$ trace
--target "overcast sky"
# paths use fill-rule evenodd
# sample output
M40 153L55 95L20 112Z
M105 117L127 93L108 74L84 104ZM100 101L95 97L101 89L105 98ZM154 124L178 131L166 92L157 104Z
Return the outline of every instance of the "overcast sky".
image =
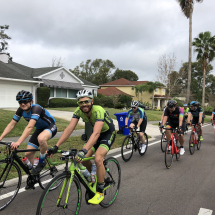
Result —
M125 70L132 70L139 76L139 80L143 80L154 81L158 70L157 64L159 57L165 54L169 55L174 53L177 59L177 65L175 69L178 70L182 62L188 61L189 20L183 14L176 0L86 0L38 0L34 1L24 0L8 0L1 1L0 18L0 25L8 24L11 28L5 32L13 39L9 40L9 51L14 60L12 61L34 68L46 67L51 66L53 56L64 58L64 66L68 69L73 69L83 61L90 59L100 58L104 60L108 59L112 61L116 67ZM200 32L209 31L214 35L215 33L215 27L214 23L215 17L215 0L204 0L203 3L195 3L193 17L193 38L197 37ZM196 55L191 58L195 61Z

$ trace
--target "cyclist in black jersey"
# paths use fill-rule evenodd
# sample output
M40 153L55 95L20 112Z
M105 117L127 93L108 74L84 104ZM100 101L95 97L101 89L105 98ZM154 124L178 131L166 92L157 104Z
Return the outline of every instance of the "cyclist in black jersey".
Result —
M40 147L40 157L38 165L30 171L35 175L39 174L45 165L44 161L46 152L48 148L47 142L50 138L54 137L57 132L57 128L55 124L55 120L50 114L47 110L43 109L40 105L33 104L33 94L28 91L23 90L17 93L16 99L19 103L19 107L16 112L16 113L11 121L4 130L0 137L0 141L8 134L12 131L22 116L23 116L26 121L28 121L28 124L24 130L20 138L15 142L11 143L11 149L14 150L29 136L34 127L36 127L35 131L31 137L28 143L27 149L34 149ZM26 152L25 154L27 158L28 158L32 165L34 164L34 160L35 152ZM28 186L26 189L30 189Z
M93 105L93 95L91 91L86 90L82 90L77 93L77 98L79 107L75 111L72 118L70 123L61 136L54 149L53 150L53 155L57 151L58 147L62 144L67 140L74 130L80 118L82 118L84 122L89 122L93 128L93 132L87 142L83 147L83 149L78 152L76 156L76 161L81 162L86 157L91 157L95 152L95 162L97 169L96 173L98 181L97 186L97 193L92 199L88 200L89 203L94 204L98 204L104 199L104 195L103 191L105 183L104 182L105 174L105 170L103 162L107 153L111 147L115 139L115 127L112 120L109 115L102 107L97 105ZM84 161L83 165L87 167L88 171L91 172L92 166L91 161Z

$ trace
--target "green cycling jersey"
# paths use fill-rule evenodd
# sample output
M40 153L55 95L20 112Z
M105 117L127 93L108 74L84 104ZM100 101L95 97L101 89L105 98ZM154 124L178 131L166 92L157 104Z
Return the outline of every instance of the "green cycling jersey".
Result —
M91 126L94 127L94 126L97 121L101 121L104 122L101 132L101 133L105 132L110 129L114 130L114 126L113 121L109 116L108 112L102 108L103 107L97 105L93 105L92 108L92 114L90 118L88 118L86 114L81 111L80 107L78 107L75 111L73 115L73 118L75 118L79 119L80 117L82 118L84 122L90 122Z

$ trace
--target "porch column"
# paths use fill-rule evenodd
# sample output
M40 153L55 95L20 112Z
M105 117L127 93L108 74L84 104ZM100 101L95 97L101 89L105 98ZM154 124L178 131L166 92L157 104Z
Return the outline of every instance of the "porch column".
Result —
M157 99L158 101L157 108L161 109L160 108L160 100L162 99Z

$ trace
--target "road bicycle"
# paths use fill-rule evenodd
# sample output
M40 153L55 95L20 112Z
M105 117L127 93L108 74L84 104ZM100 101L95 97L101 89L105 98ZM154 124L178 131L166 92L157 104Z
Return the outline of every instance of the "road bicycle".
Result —
M39 201L36 214L38 215L45 214L67 214L71 215L79 213L81 206L82 192L81 183L86 189L85 196L85 200L88 205L88 200L90 199L96 194L97 180L97 176L94 184L88 181L81 172L81 170L87 169L76 162L75 157L77 153L77 149L72 149L63 153L62 153L61 161L62 160L66 161L65 171L62 174L58 175L47 185L42 194ZM105 168L105 178L104 180L105 184L103 192L104 192L104 198L100 205L105 208L111 206L115 200L118 194L120 185L121 177L121 171L120 166L117 160L113 156L105 159L103 163ZM88 157L83 159L83 161L95 160L95 157ZM57 184L61 184L56 189L50 192ZM71 159L70 167L68 167L68 163Z
M167 142L165 152L165 164L167 169L168 169L172 166L174 154L176 155L176 160L179 161L180 159L180 147L178 145L178 137L180 134L178 133L180 133L178 128L173 129L171 128L162 128L166 130L171 130L171 137L169 141Z
M136 152L138 149L139 154L142 156L146 153L148 146L148 137L146 133L144 133L145 143L144 143L146 147L145 148L145 152L141 153L142 145L141 141L140 143L140 139L139 132L141 131L137 131L137 128L126 127L130 129L130 134L125 137L122 144L121 149L121 151L122 159L126 162L130 160L133 154L134 149ZM125 128L125 126L123 127L122 125L122 128Z
M198 124L192 124L192 125L194 128L192 132L191 133L189 141L189 150L191 155L194 154L195 150L195 146L197 146L197 150L200 150L201 145L201 141L199 139L200 134L199 136L200 130L202 128L199 128Z
M1 145L5 145L0 148L0 153L3 154L4 159L0 159L0 211L7 207L15 198L17 194L19 191L21 185L22 179L21 169L23 169L26 174L28 175L27 181L27 185L35 189L34 184L39 183L40 188L44 189L48 181L54 177L55 177L58 172L58 170L55 165L58 163L56 162L52 162L47 156L45 159L47 168L38 175L32 175L31 172L27 166L22 162L21 157L16 154L23 152L37 151L41 151L38 149L21 149L12 151L10 150L10 146L12 142L0 142Z
M161 137L161 151L164 152L165 152L167 140L166 136L165 131L161 131L162 136Z

